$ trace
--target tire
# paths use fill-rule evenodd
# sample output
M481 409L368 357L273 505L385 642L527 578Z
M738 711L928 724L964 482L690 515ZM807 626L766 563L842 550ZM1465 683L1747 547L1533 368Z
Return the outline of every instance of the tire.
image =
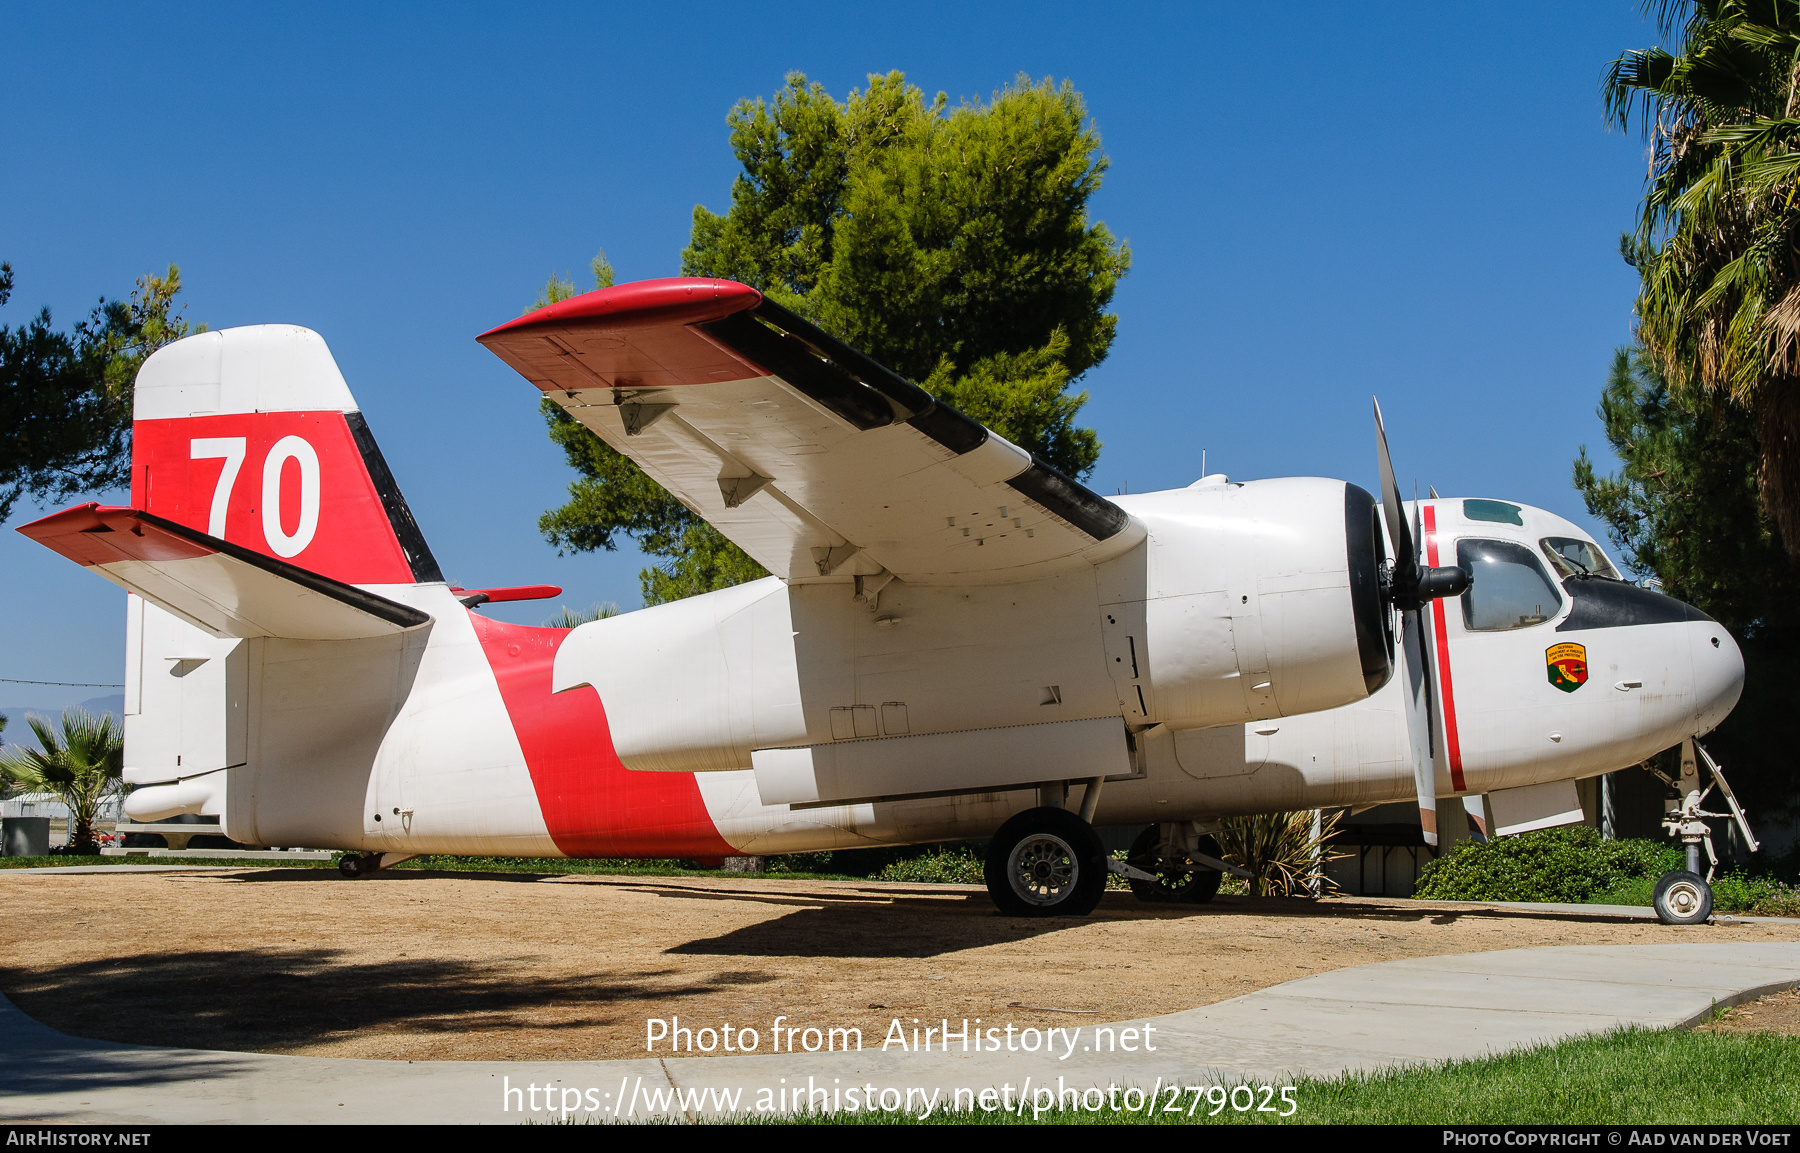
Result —
M1129 885L1135 897L1147 903L1182 903L1203 904L1211 901L1222 884L1223 873L1185 861L1162 861L1158 856L1161 839L1159 826L1151 825L1135 839L1127 855L1127 863L1146 872L1155 873L1159 879L1154 882L1129 877ZM1212 836L1204 836L1198 843L1198 851L1217 858L1222 855L1221 848Z
M1012 916L1086 916L1096 907L1105 889L1107 853L1096 831L1078 816L1060 808L1042 807L1021 812L1006 822L991 840L984 872L989 893L1002 914Z
M1663 923L1673 925L1691 925L1704 923L1712 913L1713 899L1710 887L1701 875L1685 870L1678 870L1665 874L1657 883L1653 892L1653 905L1659 918Z
M374 871L368 858L360 854L346 854L339 859L338 866L342 875L347 878L356 879L363 877Z

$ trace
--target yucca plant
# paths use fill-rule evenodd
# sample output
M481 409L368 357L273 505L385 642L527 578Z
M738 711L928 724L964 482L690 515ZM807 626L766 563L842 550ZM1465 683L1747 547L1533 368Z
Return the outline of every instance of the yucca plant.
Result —
M566 606L561 606L559 614L544 621L544 627L572 629L586 623L615 616L620 612L619 606L611 601L592 605L588 610L582 611L573 610Z
M0 753L0 773L25 791L53 793L69 809L69 851L83 855L97 854L100 849L93 825L100 805L122 788L123 729L111 715L96 716L79 709L66 709L61 716L60 733L46 719L32 714L26 719L43 750L9 747Z
M1337 830L1342 809L1323 815L1315 835L1313 810L1224 818L1217 836L1224 859L1253 873L1246 883L1249 896L1311 895L1316 879L1320 893L1331 883L1322 875L1325 862L1342 855L1329 852L1325 845Z

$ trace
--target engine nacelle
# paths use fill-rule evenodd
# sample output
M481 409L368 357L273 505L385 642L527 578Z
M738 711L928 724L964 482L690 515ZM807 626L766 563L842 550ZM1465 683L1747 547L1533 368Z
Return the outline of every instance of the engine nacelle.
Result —
M1374 497L1354 484L1315 478L1286 478L1242 483L1219 483L1116 499L1146 526L1149 535L1143 547L1103 567L1101 585L1109 667L1127 704L1127 719L1187 729L1313 712L1360 700L1386 683L1393 669L1379 584L1382 548Z
M997 784L993 755L939 755L925 736L992 733L1059 722L1112 719L1123 749L1124 726L1198 728L1309 712L1359 701L1388 680L1390 662L1380 590L1376 504L1367 492L1335 480L1287 479L1200 487L1119 499L1140 522L1146 535L1114 560L1021 583L959 586L892 584L859 598L849 582L784 584L774 578L582 625L556 651L554 689L592 685L606 705L611 741L624 766L635 770L705 772L751 767L759 750L824 748L875 738L904 739L885 751L915 766L918 791ZM1011 749L1032 734L997 735Z

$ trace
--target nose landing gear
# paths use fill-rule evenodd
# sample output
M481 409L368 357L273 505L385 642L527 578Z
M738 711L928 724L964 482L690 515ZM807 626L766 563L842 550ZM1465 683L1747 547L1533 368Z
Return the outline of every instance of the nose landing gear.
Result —
M1687 868L1664 874L1653 891L1653 907L1664 924L1687 925L1703 923L1711 915L1713 901L1709 883L1718 863L1706 818L1730 818L1736 822L1751 852L1760 847L1718 764L1696 740L1689 738L1682 743L1679 783L1651 767L1651 771L1680 795L1669 801L1663 822L1664 832L1683 841ZM1699 808L1716 785L1727 802L1730 813L1711 813ZM1702 758L1715 784L1700 788L1699 762ZM1699 872L1699 852L1704 845L1709 863L1704 878Z

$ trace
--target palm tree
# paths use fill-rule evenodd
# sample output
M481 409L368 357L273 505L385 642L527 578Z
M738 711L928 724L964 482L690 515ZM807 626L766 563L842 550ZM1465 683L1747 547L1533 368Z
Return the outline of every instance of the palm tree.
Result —
M1742 406L1756 417L1760 495L1791 556L1800 559L1800 0L1648 0L1666 39L1680 38L1675 54L1658 47L1626 52L1613 63L1604 82L1608 116L1623 129L1639 116L1651 147L1650 172L1637 230L1624 241L1625 256L1641 271L1637 336L1667 376L1681 388Z
M99 847L93 826L100 804L121 789L124 733L112 715L96 716L79 709L66 709L61 716L60 734L44 719L34 715L26 718L43 751L13 746L0 753L0 773L27 791L52 793L69 809L69 847L75 854L97 854Z

